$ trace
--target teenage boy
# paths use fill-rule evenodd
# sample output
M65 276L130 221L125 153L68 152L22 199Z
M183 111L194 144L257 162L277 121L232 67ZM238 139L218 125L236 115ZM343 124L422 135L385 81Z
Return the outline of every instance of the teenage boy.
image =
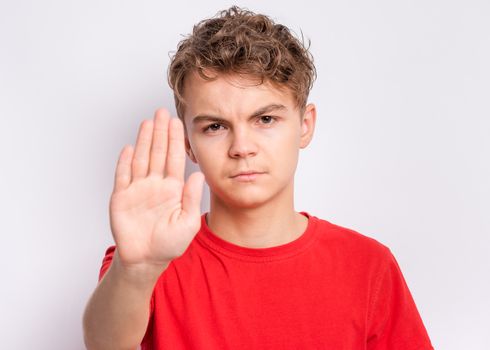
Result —
M134 349L141 343L142 349L393 349L419 350L433 349L413 299L397 263L389 248L373 239L294 208L294 176L300 149L307 147L313 136L316 118L315 105L306 101L316 74L310 52L286 28L263 15L233 7L214 18L202 21L194 27L192 35L181 42L169 68L169 82L174 91L178 118L171 118L166 110L160 108L153 119L141 122L135 149L125 146L117 163L114 189L110 203L110 222L115 244L107 249L99 276L99 283L87 305L83 320L85 343L89 349ZM210 211L201 215L200 206L204 177L210 188ZM184 179L185 153L201 170Z

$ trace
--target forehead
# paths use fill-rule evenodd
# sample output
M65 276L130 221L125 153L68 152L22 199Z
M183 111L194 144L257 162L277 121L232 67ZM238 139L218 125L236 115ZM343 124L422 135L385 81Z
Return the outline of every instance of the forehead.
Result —
M259 78L248 76L243 76L236 74L214 74L206 73L216 79L210 80L206 80L200 76L197 72L193 72L185 79L184 93L184 97L186 101L185 116L190 116L205 112L211 112L232 115L230 116L246 114L264 105L273 104L281 104L292 110L294 109L294 101L292 93L287 87L281 88L274 84L268 81L261 82Z

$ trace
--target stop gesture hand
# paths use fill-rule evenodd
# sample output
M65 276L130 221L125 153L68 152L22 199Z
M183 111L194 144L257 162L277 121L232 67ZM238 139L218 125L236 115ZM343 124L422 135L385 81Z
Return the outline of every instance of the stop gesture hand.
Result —
M173 259L183 254L200 228L200 208L204 179L204 175L200 172L191 173L186 183L184 179L185 163L185 150L183 124L178 118L171 118L165 109L158 109L153 120L145 120L141 123L135 149L130 145L126 145L120 154L116 170L114 187L110 202L110 221L111 229L116 245L116 253L121 264L125 267L154 267L165 266Z

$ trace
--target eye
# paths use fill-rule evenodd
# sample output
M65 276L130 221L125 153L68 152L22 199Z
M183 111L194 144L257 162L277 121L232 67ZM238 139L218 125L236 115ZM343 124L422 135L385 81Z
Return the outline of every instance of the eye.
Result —
M265 115L260 117L259 117L262 122L264 122L264 124L272 124L276 119L275 117L267 115Z
M214 123L210 124L203 129L204 133L205 132L211 131L210 132L218 131L220 126L222 126L221 124L217 123Z

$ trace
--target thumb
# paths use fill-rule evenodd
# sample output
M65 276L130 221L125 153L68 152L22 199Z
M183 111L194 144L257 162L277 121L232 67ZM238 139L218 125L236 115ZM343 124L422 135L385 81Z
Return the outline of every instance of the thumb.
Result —
M200 205L202 197L204 180L205 178L203 173L198 171L191 174L188 178L187 182L184 184L182 202L182 209L188 217L200 217Z

